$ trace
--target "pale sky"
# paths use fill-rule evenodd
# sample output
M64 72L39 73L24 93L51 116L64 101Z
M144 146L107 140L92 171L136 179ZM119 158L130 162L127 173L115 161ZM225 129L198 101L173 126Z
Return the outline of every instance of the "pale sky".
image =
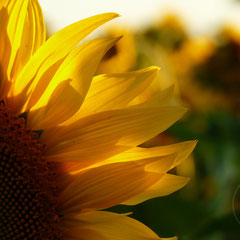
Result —
M153 21L161 17L165 12L173 11L180 14L192 33L195 34L208 32L219 27L222 22L233 22L239 26L240 26L240 4L233 0L84 0L39 0L45 15L45 18L49 24L51 34L65 26L84 18L97 14L105 12L117 12L122 16L114 21L114 23L129 25L130 27L140 28L147 25Z

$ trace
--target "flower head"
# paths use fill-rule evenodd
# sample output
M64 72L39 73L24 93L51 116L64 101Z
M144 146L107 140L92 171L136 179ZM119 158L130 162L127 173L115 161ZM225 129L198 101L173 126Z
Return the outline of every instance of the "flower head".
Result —
M0 236L1 240L18 239L66 239L99 240L122 239L160 239L153 232L142 224L126 216L99 210L119 204L133 205L154 197L167 195L187 184L188 178L167 174L167 171L177 165L187 157L195 146L195 141L186 142L168 146L145 149L137 146L166 129L183 115L185 109L178 107L170 107L153 104L151 98L137 104L133 100L142 93L156 76L158 71L158 67L152 67L133 72L94 76L98 65L105 54L120 38L101 38L88 41L78 46L81 40L100 25L116 17L114 12L91 17L73 24L58 32L45 41L45 28L42 13L37 0L3 0L0 6L1 40L0 57L1 74L0 83L0 188L1 193L0 204Z

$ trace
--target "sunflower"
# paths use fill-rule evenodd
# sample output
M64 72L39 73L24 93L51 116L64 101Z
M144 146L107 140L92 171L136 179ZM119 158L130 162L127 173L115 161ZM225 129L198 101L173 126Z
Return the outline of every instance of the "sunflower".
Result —
M80 45L79 42L92 31L104 23L118 16L114 13L100 14L75 23L58 32L46 41L44 21L41 9L37 0L1 0L0 27L0 39L1 43L0 54L1 71L0 86L0 216L0 239L5 240L23 239L50 240L64 239L68 240L79 239L85 240L96 239L100 240L121 239L160 239L157 235L141 223L127 216L100 210L119 204L133 205L151 198L169 194L187 184L188 178L168 174L167 171L177 165L187 157L195 146L195 140L168 146L146 149L137 146L163 131L181 117L185 111L183 108L151 105L151 100L134 105L132 101L146 88L157 75L158 67L151 67L130 73L109 74L94 76L98 64L107 51L117 42L119 38L102 38L90 40Z

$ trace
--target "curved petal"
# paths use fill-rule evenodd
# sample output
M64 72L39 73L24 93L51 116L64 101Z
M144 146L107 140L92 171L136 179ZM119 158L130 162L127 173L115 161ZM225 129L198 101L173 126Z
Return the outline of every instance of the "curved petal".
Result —
M121 162L135 161L143 159L160 157L174 154L177 156L176 157L173 163L168 170L176 166L185 160L193 150L195 147L197 143L197 141L186 141L180 143L164 146L155 147L149 148L136 147L128 150L119 154L113 156L105 160L100 162L92 166L99 166L108 164L112 163Z
M92 114L97 112L117 109L125 107L128 103L143 91L152 81L158 73L159 69L158 67L150 67L137 71L125 73L111 74L107 74L101 75L94 77L93 81L85 100L81 108L80 113L81 117Z
M22 33L20 45L18 49L16 57L13 59L12 64L11 77L14 81L25 65L38 49L46 40L46 32L44 20L41 8L37 0L29 0L29 3L27 8L27 12Z
M1 11L1 17L0 21L1 25L0 35L1 47L2 51L0 51L1 67L1 78L4 79L4 84L2 83L0 87L0 91L1 97L7 95L7 90L8 92L10 86L10 82L14 82L17 76L27 62L35 52L43 43L45 40L45 27L42 13L41 8L37 0L28 0L24 1L20 0L14 1L1 1L2 6ZM5 84L5 90L3 89Z
M52 93L50 98L45 106L41 108L34 111L30 111L28 116L27 123L30 128L34 130L44 129L55 126L71 117L78 110L80 106L81 95L71 86L71 80L65 80L60 83Z
M145 166L145 171L152 172L160 173L164 173L168 171L172 166L177 156L177 154L170 154L172 155L152 157L139 159L137 157L132 159L133 160L126 160L127 162L130 161L136 162L138 164L147 164L146 168ZM107 162L105 159L104 161L100 161L100 162L89 166L83 169L81 163L72 162L68 163L60 163L58 164L63 164L64 168L73 175L78 173L84 170L88 170L89 169L98 167L103 166L108 164L117 163L117 162ZM123 160L118 162L124 162L125 162L124 158Z
M143 169L151 163L151 160L144 163L138 164L134 162L110 164L105 166L94 168L82 173L82 172L71 177L75 179L60 193L59 200L59 211L63 214L93 209L104 209L118 204L144 191L158 181L165 174L159 173L147 172Z
M0 41L1 45L0 52L0 94L1 98L5 98L11 86L11 84L10 80L7 75L7 73L8 65L11 54L11 47L9 39L7 35L7 29L8 19L9 17L8 12L5 6L5 5L1 8L0 13ZM4 4L4 1L0 3ZM6 4L7 0L5 3Z
M25 1L17 0L15 1L9 1L6 7L8 13L7 20L7 34L11 47L11 54L8 65L8 78L12 80L26 63L38 48L42 45L45 40L45 27L42 13L41 8L37 0L27 0Z
M163 107L159 108L153 108L147 109L143 108L137 109L124 109L98 113L86 117L68 126L51 129L44 131L39 141L46 143L47 144L46 153L45 153L48 158L54 161L80 161L88 165L95 163L113 155L106 156L106 153L113 152L116 154L115 149L120 149L119 153L144 142L160 133L170 126L184 114L185 110L184 108L174 107Z
M151 186L143 192L124 202L121 204L130 205L135 205L145 201L153 198L165 196L170 194L180 189L185 186L188 182L189 178L173 175L169 174L165 174L158 182Z
M174 85L170 86L170 87L163 90L158 90L155 92L150 93L152 94L146 94L142 93L142 94L138 96L134 99L127 105L130 107L154 107L165 106L169 106L174 95Z
M91 237L93 236L101 235L100 239L109 240L157 240L164 239L158 237L153 231L146 226L140 222L124 215L103 211L92 211L76 215L68 216L64 217L63 222L64 220L63 227L67 230L64 232L64 236L71 236L71 238L69 239L94 240L96 239ZM177 240L177 237L173 237L171 238L163 238L166 240ZM90 232L93 235L89 235ZM84 229L83 234L81 233ZM87 233L85 236L85 232Z
M110 47L116 43L119 38L111 39L103 38L101 39L96 39L86 42L73 50L64 60L57 71L46 90L40 98L36 105L31 110L28 116L28 125L33 129L46 129L57 125L67 120L75 114L79 109L86 95L98 65L101 59ZM67 87L62 87L60 92L56 89L59 89L59 83L63 83L63 81L69 83ZM55 94L56 90L59 94ZM68 82L67 79L71 79Z
M107 13L94 16L80 21L76 23L72 24L56 33L43 44L34 55L21 72L16 81L13 87L9 101L9 103L16 112L29 110L38 100L48 85L50 81L56 72L59 66L66 56L81 40L98 27L108 21L118 16L117 14L113 13Z
M19 49L23 35L23 31L26 18L29 1L27 0L25 1L18 0L14 1L10 1L8 5L7 6L7 10L9 15L8 19L7 30L8 39L10 43L11 47L11 54L9 59L8 66L7 75L9 80L12 78L11 73L15 59Z

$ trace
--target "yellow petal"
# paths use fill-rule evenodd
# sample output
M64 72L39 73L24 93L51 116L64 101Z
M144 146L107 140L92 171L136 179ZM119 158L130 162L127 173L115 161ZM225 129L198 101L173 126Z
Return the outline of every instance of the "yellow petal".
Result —
M56 153L52 153L50 154L47 150L45 155L49 162L50 161L65 163L70 163L68 164L74 163L73 169L70 171L75 171L75 169L79 170L80 169L86 168L92 165L110 157L116 154L118 154L129 149L131 147L127 146L119 146L114 143L116 142L109 142L108 140L107 146L111 146L107 148L104 143L105 142L98 143L98 145L96 145L94 141L89 141L84 143L75 145L74 150L68 149L67 148L66 152L56 150Z
M110 161L113 162L118 162L118 159L123 158L125 162L126 161L132 161L134 157L135 158L142 159L142 158L157 157L164 156L172 154L176 154L176 157L174 162L172 166L170 167L172 168L178 165L182 162L188 157L195 147L197 143L197 141L185 141L185 142L169 145L150 148L139 148L141 147L133 148L131 149L118 155L111 157Z
M146 226L140 222L127 216L110 212L102 211L92 211L77 215L73 215L67 216L63 219L63 227L67 230L63 233L74 238L71 239L77 239L77 236L82 236L78 239L85 240L95 240L99 238L92 238L92 236L101 236L100 240L104 239L105 240L158 240L162 239L157 236L153 231ZM177 236L172 238L163 238L166 240L177 240ZM85 230L82 235L82 229ZM88 234L92 231L92 235ZM85 236L85 232L87 233Z
M167 156L161 157L154 157L142 159L136 159L132 161L136 163L136 164L145 165L146 165L144 169L147 172L164 173L168 171L171 167L176 158L177 154L172 154ZM106 165L112 163L109 163L105 160L104 160L85 168L82 168L81 164L75 162L65 163L61 163L59 164L63 164L64 168L66 168L71 175L73 175L77 174L82 171L85 171L89 169L98 167ZM124 162L124 161L125 160L121 161Z
M145 95L143 94L137 97L130 102L128 106L147 107L153 107L166 106L170 105L170 101L171 101L174 95L174 86L170 86L170 87L163 90L159 90L155 92L154 92L150 95Z
M164 174L159 173L145 172L144 169L148 162L144 164L139 164L132 162L126 163L117 163L91 169L86 172L77 174L78 176L74 175L74 181L59 195L59 211L64 214L93 209L104 209L118 204L140 193L158 181Z
M101 39L95 39L87 42L72 51L63 61L49 85L37 103L31 110L28 117L28 125L33 129L44 129L53 127L67 120L77 112L81 105L87 93L93 76L101 59L107 51L119 38L111 39L103 38ZM54 94L58 88L58 84L64 81L69 83L67 89L61 88L61 92L57 90L58 94ZM70 82L66 79L72 80Z
M185 142L169 145L150 148L135 147L128 150L119 154L113 156L103 161L99 162L96 166L99 166L112 163L121 162L135 161L143 159L154 158L170 155L174 155L176 156L173 163L168 170L176 166L185 160L193 150L195 147L197 143L197 141L185 141Z
M9 0L1 0L0 3L0 11L3 7L7 7L5 6L11 1Z
M0 55L1 67L1 88L0 92L2 93L1 97L5 97L10 87L10 83L13 79L13 71L12 73L13 68L16 68L15 60L18 58L19 50L21 53L21 45L22 41L25 37L23 33L24 33L24 29L25 23L28 13L28 9L29 1L27 0L25 1L18 0L14 1L1 1L1 16L0 22L1 28L0 32L1 38L1 51Z
M151 67L137 71L125 73L115 74L107 74L96 76L93 80L92 84L87 95L80 112L81 116L84 116L98 112L103 111L111 110L125 107L128 103L143 91L152 81L156 76L159 70L159 67Z
M13 67L14 62L19 49L20 48L23 35L23 31L26 18L29 1L27 0L26 1L16 0L17 1L12 1L8 4L7 8L9 15L7 30L8 39L11 45L11 54L8 65L8 69L7 73L8 79L11 79L12 77L11 71Z
M45 27L44 23L41 9L38 1L34 0L27 0L25 1L17 0L15 1L4 1L3 7L1 13L1 23L2 27L1 32L1 45L4 46L4 50L7 50L7 54L2 55L4 62L5 67L3 70L6 78L14 83L15 78L29 59L34 53L42 44L45 40Z
M14 36L19 36L19 42L15 43L15 48L13 45L13 50L10 61L9 66L9 73L13 82L22 69L30 58L36 51L46 40L46 32L45 25L41 8L37 0L29 0L26 15L23 24L24 24L22 30L21 34L13 32Z
M123 204L130 205L135 205L152 198L168 195L178 190L183 187L188 183L189 179L189 178L173 175L169 174L165 174L159 181L150 187L144 192L124 202Z
M85 19L71 25L63 29L56 33L41 46L24 68L20 75L16 80L12 93L13 97L19 95L13 99L8 103L15 107L16 111L19 111L25 103L27 101L23 111L30 109L38 100L48 85L53 76L57 70L60 64L68 53L86 36L98 27L108 21L118 16L117 14L113 13L105 13L107 14L102 14Z
M35 130L44 129L48 127L52 127L68 119L78 110L80 106L79 99L81 99L80 95L70 84L70 80L67 80L60 83L56 88L52 94L46 106L34 111L30 111L28 119L28 126Z
M11 54L11 47L9 39L7 35L7 28L8 20L9 16L6 7L4 7L7 1L0 2L3 4L3 5L0 11L0 40L1 44L0 51L0 94L1 98L5 98L6 97L11 86L11 84L10 80L7 75L7 73L8 65Z
M71 125L64 127L64 126L44 131L41 137L40 141L47 144L46 154L48 158L57 161L72 161L74 155L76 161L81 161L89 165L97 161L103 160L103 156L106 157L106 153L114 151L120 147L125 146L122 150L127 150L126 146L134 146L138 145L155 136L166 129L176 121L184 114L185 110L184 108L174 107L163 107L147 109L143 108L137 109L124 109L98 113L89 116L79 120Z
M11 70L11 79L14 81L16 77L20 72L30 58L43 43L45 42L46 38L46 32L45 25L41 8L37 0L29 0L29 4L28 5L23 29L19 48L17 50L17 54L15 57L11 58L12 60L12 67L10 64Z
M44 19L41 7L38 1L39 0L32 0L31 2L32 6L33 16L33 21L31 22L29 18L29 23L34 24L33 31L34 29L33 39L32 52L35 53L38 48L45 42L46 38L46 30L45 26Z

